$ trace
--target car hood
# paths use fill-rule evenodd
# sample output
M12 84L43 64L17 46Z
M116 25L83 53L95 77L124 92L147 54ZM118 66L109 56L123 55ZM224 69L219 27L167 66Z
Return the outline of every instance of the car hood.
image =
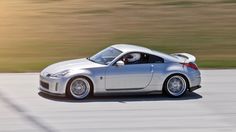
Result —
M53 74L64 71L65 70L75 70L82 69L93 68L105 66L97 63L95 63L85 58L82 59L79 59L64 61L50 65L44 69L41 73L49 74Z

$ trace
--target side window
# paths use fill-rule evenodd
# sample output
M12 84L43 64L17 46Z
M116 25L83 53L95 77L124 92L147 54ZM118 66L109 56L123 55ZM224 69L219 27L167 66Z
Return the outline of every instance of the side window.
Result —
M148 63L148 57L150 57L146 54L142 53L130 53L122 57L122 62L123 60L126 65L135 64L143 64Z
M125 65L138 64L156 63L164 63L164 59L160 57L153 55L149 55L149 54L134 52L136 53L130 53L123 56L120 60L124 61Z
M139 64L141 60L141 53L130 53L126 55L121 59L123 60L125 64Z
M164 59L160 57L152 55L149 55L149 63L164 63Z

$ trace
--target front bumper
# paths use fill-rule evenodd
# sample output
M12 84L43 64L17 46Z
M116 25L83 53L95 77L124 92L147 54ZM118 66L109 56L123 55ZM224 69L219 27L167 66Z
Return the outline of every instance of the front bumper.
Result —
M67 79L63 78L53 78L40 75L40 83L39 90L43 92L44 93L51 95L58 96L65 96L66 94L66 85Z
M40 92L50 95L54 96L65 97L67 95L65 94L52 93L48 91L47 91L41 87L39 87Z

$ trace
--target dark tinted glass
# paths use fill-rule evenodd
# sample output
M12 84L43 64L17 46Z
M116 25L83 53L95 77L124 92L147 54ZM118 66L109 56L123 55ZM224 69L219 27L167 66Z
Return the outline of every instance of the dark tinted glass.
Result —
M160 57L152 55L149 55L149 63L164 63L164 59Z
M131 54L124 55L120 60L125 61L123 62L127 65L134 64L141 64L156 63L164 63L164 59L160 57L156 56L143 53L140 53L141 57L140 55L140 59L137 60L132 62L129 62L128 59L132 59L133 58L128 56L133 53L129 53Z

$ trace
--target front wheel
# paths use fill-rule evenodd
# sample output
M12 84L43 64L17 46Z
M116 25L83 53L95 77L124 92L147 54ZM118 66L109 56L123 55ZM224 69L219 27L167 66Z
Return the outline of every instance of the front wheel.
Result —
M168 78L167 79L164 84L164 89L165 93L166 93L170 96L175 97L179 97L185 94L185 93L187 89L187 83L184 77L183 77L179 75L174 75Z
M67 94L71 97L75 98L76 99L83 99L85 98L90 94L91 88L90 82L85 78L81 77L76 77L78 78L75 78L70 81L69 81L67 89Z

